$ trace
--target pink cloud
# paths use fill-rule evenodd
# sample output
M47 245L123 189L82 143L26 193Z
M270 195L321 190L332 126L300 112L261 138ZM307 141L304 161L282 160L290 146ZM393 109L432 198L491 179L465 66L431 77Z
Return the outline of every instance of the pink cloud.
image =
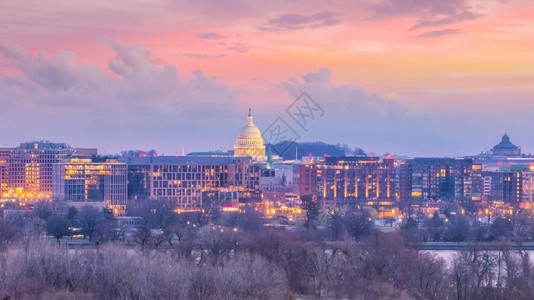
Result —
M385 0L372 6L373 14L373 18L379 19L402 16L410 16L418 19L411 29L414 30L426 27L434 27L459 23L473 20L478 18L482 15L474 10L467 0L450 0L446 1L436 0Z
M224 38L224 36L217 33L211 32L205 32L197 34L197 37L201 39L220 39Z
M447 35L452 35L457 34L461 32L461 30L457 29L442 29L444 30L440 30L428 31L421 34L417 35L417 37L422 38L434 38L441 37Z
M231 127L240 128L242 119L233 117L250 106L261 107L257 116L258 124L267 125L270 119L262 116L281 112L299 88L305 88L337 100L343 109L333 108L346 128L356 129L350 122L355 120L384 121L372 123L378 129L369 134L366 141L395 129L395 122L407 122L396 127L407 129L405 136L421 134L430 140L432 131L454 120L456 128L466 136L471 134L461 127L482 129L477 122L502 113L508 122L516 123L512 113L529 111L533 62L532 8L527 3L512 1L486 1L388 0L349 2L332 1L290 2L277 0L260 3L242 0L220 1L142 1L133 6L123 0L103 2L84 0L73 2L53 0L28 4L20 1L5 1L1 3L0 35L7 40L0 41L0 97L4 110L1 114L23 133L35 131L35 135L69 130L75 139L77 130L93 136L91 140L100 143L98 137L89 128L104 135L125 135L130 141L145 140L166 147L170 129L180 131L180 139L207 145L209 141L196 136L209 135L217 145L231 146L235 137ZM48 124L42 128L31 126L11 116L22 110L33 120ZM425 132L418 129L413 118L427 115L429 119L422 126L430 128ZM521 117L522 128L530 128L532 124L527 117ZM396 102L383 96L390 92L400 96ZM325 136L342 140L351 133ZM335 118L325 127L335 132ZM463 114L457 111L458 106L467 107ZM103 37L109 37L109 42L97 43ZM75 124L68 128L59 125L63 123ZM259 30L262 26L270 27L271 31ZM270 84L282 81L289 86ZM301 74L305 77L283 80Z
M339 14L334 12L322 12L311 15L289 14L283 14L275 18L270 19L267 23L259 28L260 30L269 31L288 31L306 29L312 29L324 27L328 27L336 25L341 23L339 19Z

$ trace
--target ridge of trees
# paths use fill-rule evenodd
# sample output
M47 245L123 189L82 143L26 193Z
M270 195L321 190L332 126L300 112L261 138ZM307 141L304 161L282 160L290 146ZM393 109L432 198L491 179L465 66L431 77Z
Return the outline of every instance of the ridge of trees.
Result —
M361 148L353 148L345 144L330 144L318 141L314 142L297 142L281 141L272 145L273 154L277 154L286 159L295 159L296 148L298 157L310 155L315 156L322 156L326 155L331 156L356 155L367 155Z

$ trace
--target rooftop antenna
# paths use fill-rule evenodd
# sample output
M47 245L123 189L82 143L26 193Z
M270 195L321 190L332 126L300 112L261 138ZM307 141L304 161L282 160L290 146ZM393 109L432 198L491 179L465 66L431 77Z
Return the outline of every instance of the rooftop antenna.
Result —
M297 156L298 152L298 147L296 147L295 150L295 161L299 160L298 159L298 154Z

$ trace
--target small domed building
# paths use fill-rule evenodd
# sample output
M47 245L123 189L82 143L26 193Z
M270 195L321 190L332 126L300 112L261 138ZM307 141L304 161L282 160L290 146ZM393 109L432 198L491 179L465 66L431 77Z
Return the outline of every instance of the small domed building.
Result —
M511 142L509 136L505 133L500 143L496 145L492 148L492 156L507 157L521 157L521 152L520 148L512 143Z
M262 161L266 161L265 148L263 138L259 129L255 126L253 122L253 118L251 114L251 110L249 107L249 112L247 120L247 125L243 127L239 134L237 138L236 144L234 147L234 156L250 156L255 160Z

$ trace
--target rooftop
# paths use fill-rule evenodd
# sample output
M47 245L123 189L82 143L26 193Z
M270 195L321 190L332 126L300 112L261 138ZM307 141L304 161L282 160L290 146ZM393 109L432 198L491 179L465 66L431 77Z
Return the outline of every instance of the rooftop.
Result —
M251 162L251 159L248 157L221 157L199 156L157 156L153 157L131 157L126 160L127 164L137 165L160 164L177 164L182 165L189 164L206 165L229 164L237 164L239 160L244 160L246 164Z
M511 142L509 136L505 133L502 138L501 142L499 144L495 145L493 149L518 149L518 147L512 143Z
M192 152L187 154L187 156L194 156L213 157L222 157L233 156L235 152L231 151L208 151L206 152Z
M40 141L32 141L24 143L22 143L16 148L21 149L45 149L49 150L66 149L71 147L65 143L54 143L47 140L42 140Z

